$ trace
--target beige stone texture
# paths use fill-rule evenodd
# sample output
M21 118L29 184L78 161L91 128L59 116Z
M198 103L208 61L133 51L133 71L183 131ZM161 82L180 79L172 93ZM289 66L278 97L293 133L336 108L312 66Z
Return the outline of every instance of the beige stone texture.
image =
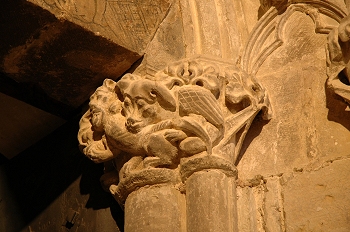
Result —
M249 34L262 14L259 10L260 2L255 0L219 1L210 1L206 2L202 1L192 1L192 4L185 1L169 1L171 0L143 1L138 0L134 1L112 1L108 0L94 1L90 0L86 1L82 0L65 1L45 0L28 0L31 2L49 11L60 19L73 22L124 47L140 54L144 52L149 42L154 41L153 37L161 23L164 23L164 18L169 16L169 10L173 11L180 6L181 16L186 24L197 24L193 28L196 32L190 31L189 27L185 28L186 41L192 40L192 34L200 31L201 36L205 36L205 43L211 48L205 48L209 53L213 52L211 46L216 46L215 36L220 34L222 47L227 45L234 49L240 48L240 43L247 40ZM191 54L198 53L188 42L186 50ZM213 41L210 44L209 35L210 33ZM239 29L234 27L239 27L240 34L235 32ZM200 16L196 20L194 14ZM177 26L181 26L176 22L172 22ZM238 54L235 50L233 58ZM231 59L232 55L225 58ZM238 20L238 24L232 23ZM217 27L212 27L214 23ZM173 32L167 31L171 33L177 34ZM172 53L177 51L172 50Z
M286 231L335 231L344 232L350 230L350 221L349 217L350 207L350 200L349 196L350 188L349 183L350 171L349 167L350 161L348 157L327 162L318 168L292 174L293 177L287 179L283 186L284 206Z
M3 51L2 71L16 82L26 83L29 72L47 96L76 108L88 101L81 119L78 137L80 151L90 160L101 165L101 186L110 196L110 200L124 210L125 219L124 228L117 228L108 209L97 210L91 202L84 185L92 166L87 166L82 178L65 184L45 204L53 203L48 209L35 209L34 203L20 205L22 199L35 176L22 174L28 183L16 185L21 194L13 195L7 187L14 184L1 172L0 181L6 188L0 188L0 213L6 220L0 220L0 230L15 230L21 226L13 225L9 216L4 215L4 208L12 215L19 214L17 221L21 221L20 206L36 212L28 231L58 231L55 222L63 220L59 230L85 231L214 232L341 232L350 231L350 107L350 15L350 0L68 0L27 0L54 14L50 20L35 27L35 33ZM31 125L48 124L46 120L50 116L40 112ZM38 159L48 164L35 166L31 170L34 174L38 166L45 167L44 172L49 172L51 157L44 159L41 155ZM46 179L33 180L39 187L27 195L38 195ZM22 166L10 166L8 171L22 173ZM47 59L42 54L54 53L61 50L60 55ZM18 126L26 130L27 123L23 115ZM58 148L49 144L45 152L53 153ZM55 179L66 180L67 176L60 172ZM5 135L10 138L10 129L4 127ZM61 212L54 221L50 219L57 211ZM19 147L10 157L26 147ZM74 78L78 72L85 78ZM61 49L63 43L69 48ZM102 190L96 182L95 187Z
M162 231L171 217L170 230L189 231L348 231L350 223L348 217L350 202L347 198L349 173L347 168L350 148L350 116L346 97L330 87L329 57L331 52L344 51L347 45L336 43L338 50L326 50L329 37L337 29L346 36L347 29L338 28L340 21L346 26L347 9L343 1L216 1L182 0L174 2L145 50L144 60L134 73L124 75L118 83L107 79L90 100L90 108L81 120L79 138L84 154L95 162L113 162L116 168L111 174L112 178L106 178L107 188L118 202L125 207L127 230ZM171 214L162 208L155 210L150 205L159 206L161 201L175 211ZM174 190L174 200L170 202L162 195ZM148 192L158 196L157 202L150 200ZM347 53L343 52L341 58L346 63ZM334 72L337 77L346 66Z
M184 203L185 199L183 194L182 194L176 189L170 186L158 186L150 186L139 189L130 194L125 204L125 232L142 231L148 232L159 231L164 231L179 232L186 231L186 210L184 207Z
M30 2L40 6L49 11L62 20L68 20L77 24L122 46L132 51L142 54L165 16L170 6L172 1L168 0L147 0L143 1L139 0L116 1L106 0L101 0L97 1L91 0L75 0L71 1L53 0L30 0Z
M273 53L265 62L257 74L260 80L269 91L272 106L274 110L274 117L267 123L257 120L248 134L252 143L247 144L245 153L238 166L239 174L242 179L252 178L256 175L268 176L291 171L294 168L300 168L314 162L320 162L340 156L348 156L350 144L349 120L350 114L345 110L345 104L335 100L325 87L327 79L325 62L326 58L325 47L327 35L315 34L315 25L309 16L301 12L295 12L286 23L284 35L285 43Z
M186 199L188 220L187 218L188 227L187 225L187 231L191 232L212 231L222 232L237 231L237 224L235 223L236 217L236 201L235 197L236 193L235 180L234 178L229 178L222 172L215 170L208 171L203 171L195 173L188 179L187 184ZM213 186L210 188L207 186Z

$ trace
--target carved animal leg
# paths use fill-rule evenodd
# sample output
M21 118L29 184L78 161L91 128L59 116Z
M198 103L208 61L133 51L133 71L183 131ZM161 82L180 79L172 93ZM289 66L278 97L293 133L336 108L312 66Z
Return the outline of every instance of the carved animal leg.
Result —
M207 150L206 144L205 144L203 140L197 137L189 137L185 139L179 144L179 148L184 154L184 156L189 156L194 155Z
M173 164L178 155L178 149L166 139L164 135L163 136L164 131L160 131L155 133L150 136L148 142L147 146L147 150L148 156L152 156L150 157L145 157L144 162L145 166L157 167L162 166L169 166Z
M105 162L110 160L112 159L120 153L120 151L118 150L114 150L114 154L108 147L106 147L102 140L97 140L99 141L94 141L92 142L83 150L84 154L94 162L97 163Z
M169 129L165 131L164 135L165 139L172 143L173 144L177 143L176 142L184 140L184 139L188 137L187 136L183 131L179 130L171 129Z
M203 127L203 125L197 122L196 119L190 116L185 116L180 119L174 120L174 125L178 128L184 131L189 132L195 135L196 135L204 141L206 145L208 153L211 154L212 148L212 144L209 136L207 132Z

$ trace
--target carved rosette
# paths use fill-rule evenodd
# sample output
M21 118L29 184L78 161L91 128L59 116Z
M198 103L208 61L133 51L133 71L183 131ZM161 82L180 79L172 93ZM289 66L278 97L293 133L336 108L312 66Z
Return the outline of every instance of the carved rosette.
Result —
M268 119L270 114L268 97L266 91L257 81L254 77L230 63L206 57L201 56L190 59L182 60L171 65L153 75L142 77L135 74L125 74L118 83L107 79L90 98L90 108L80 121L79 139L83 153L92 160L96 162L105 162L106 172L101 179L103 186L110 191L118 202L123 205L128 195L139 188L148 185L171 184L178 187L182 191L187 178L197 171L209 169L218 169L230 177L235 177L237 172L234 165L246 134L255 116L262 110L262 118Z

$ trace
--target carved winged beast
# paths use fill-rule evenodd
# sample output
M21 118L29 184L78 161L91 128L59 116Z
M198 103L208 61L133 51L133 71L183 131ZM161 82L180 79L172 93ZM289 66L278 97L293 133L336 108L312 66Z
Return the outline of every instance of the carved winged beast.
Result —
M122 151L126 152L134 156L145 156L144 165L155 167L177 165L180 157L193 155L205 151L211 153L213 145L223 136L223 117L219 106L213 94L208 90L198 86L186 86L172 91L159 81L147 79L143 79L137 75L127 74L117 83L107 79L102 86L97 89L90 99L90 109L81 119L78 137L84 154L96 162L104 162L114 158Z
M210 91L198 86L189 86L176 89L169 89L165 84L158 80L144 79L135 75L127 74L117 83L123 97L123 110L126 120L126 127L128 131L139 135L139 141L143 146L148 157L144 161L147 165L154 166L167 166L178 163L180 157L193 155L205 151L211 154L213 145L223 133L222 129L224 121L221 111L215 98Z
M134 168L142 163L143 167L177 167L182 157L188 157L205 152L209 155L213 153L220 155L232 162L236 159L244 137L254 117L260 110L268 107L268 100L264 89L253 79L248 76L240 75L236 70L232 73L225 71L223 76L214 65L204 66L194 61L178 62L153 76L144 78L134 74L125 74L118 83L108 79L95 92L90 99L90 109L81 119L78 137L84 154L95 162L103 162L113 159L121 152L129 154L130 161L125 165L124 169ZM244 127L243 133L237 138L236 134ZM125 159L120 165L120 169L124 165ZM136 159L131 157L142 157ZM134 164L132 160L137 160Z

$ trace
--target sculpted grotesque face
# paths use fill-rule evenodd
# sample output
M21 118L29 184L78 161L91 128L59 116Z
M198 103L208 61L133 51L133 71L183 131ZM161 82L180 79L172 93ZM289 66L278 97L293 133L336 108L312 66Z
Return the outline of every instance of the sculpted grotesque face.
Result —
M124 109L125 115L127 119L126 124L127 129L132 132L135 133L139 132L142 128L148 125L156 123L162 120L159 114L160 105L155 101L151 102L150 102L143 98L131 99L127 96L124 101Z
M107 90L103 89L99 89L91 96L89 106L90 106L91 118L91 123L95 131L98 131L103 132L104 130L104 126L106 122L106 114L115 114L121 111L121 103L114 92L111 92Z
M124 99L123 107L126 120L126 126L129 131L133 133L137 133L143 128L149 125L154 124L161 121L166 118L170 118L173 113L176 109L176 105L175 100L169 90L164 86L158 84L154 81L149 80L145 79L146 80L140 80L132 83L124 93L125 98Z

